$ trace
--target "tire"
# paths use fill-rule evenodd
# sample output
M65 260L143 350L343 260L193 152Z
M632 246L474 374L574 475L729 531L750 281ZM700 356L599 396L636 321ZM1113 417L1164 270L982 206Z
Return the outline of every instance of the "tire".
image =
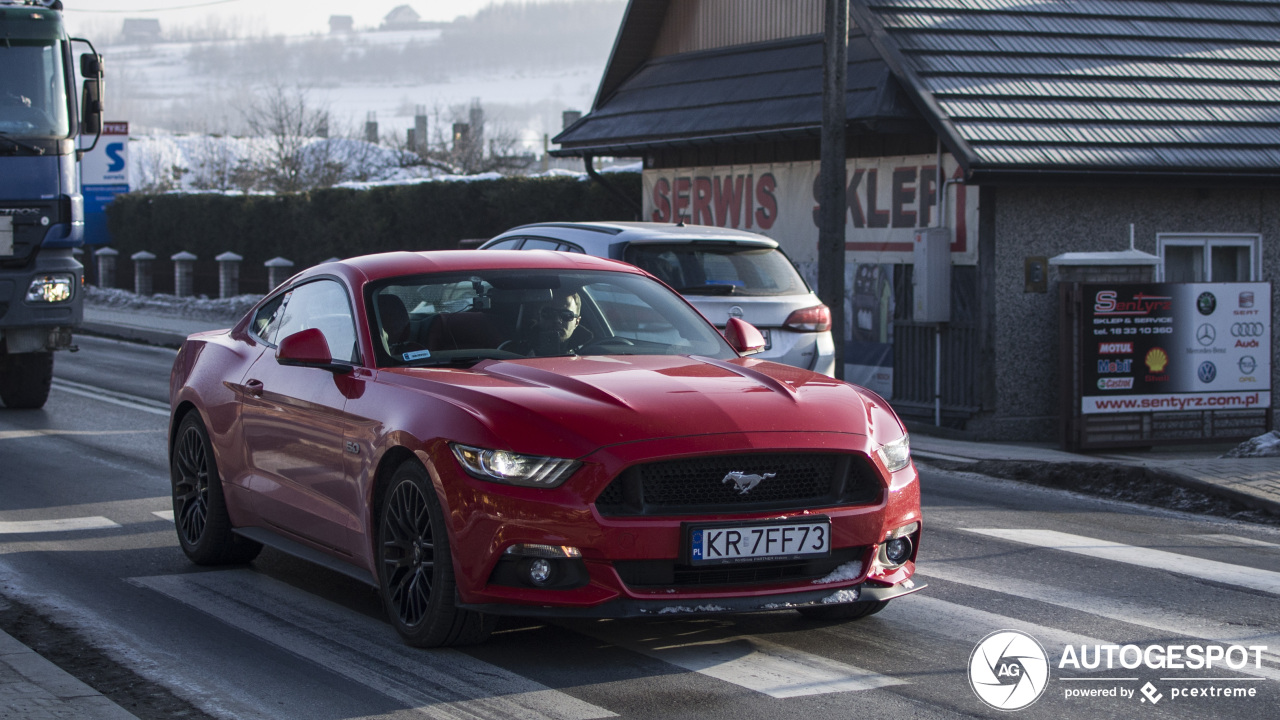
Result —
M456 585L448 536L440 503L425 469L415 461L408 461L399 466L391 477L379 514L377 545L378 582L388 619L407 644L416 647L437 647L476 644L488 638L496 624L497 617L457 608L456 603Z
M6 407L13 409L37 409L43 407L47 400L50 390L53 371L53 352L43 352L12 354L0 357L0 398Z
M193 410L185 415L180 424L171 454L171 482L175 526L182 550L192 562L201 565L243 564L253 560L261 551L263 545L233 533L212 446L198 412Z
M811 606L797 608L798 612L807 619L823 621L852 621L873 615L884 609L890 601L863 602Z

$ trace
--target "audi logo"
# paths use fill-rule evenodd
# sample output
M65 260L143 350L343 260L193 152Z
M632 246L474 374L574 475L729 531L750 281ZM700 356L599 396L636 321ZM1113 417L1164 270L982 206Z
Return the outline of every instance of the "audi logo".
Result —
M1265 332L1265 327L1263 323L1259 322L1242 322L1233 324L1230 331L1232 336L1237 338L1246 337L1261 337Z

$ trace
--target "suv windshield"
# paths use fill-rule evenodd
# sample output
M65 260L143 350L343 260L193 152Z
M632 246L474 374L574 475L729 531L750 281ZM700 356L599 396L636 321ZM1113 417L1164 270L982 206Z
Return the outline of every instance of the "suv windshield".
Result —
M22 136L47 137L67 137L71 133L63 64L58 43L54 41L12 40L0 45L0 115L0 133Z
M454 274L406 276L376 283L367 293L370 321L380 366L444 366L467 367L481 360L582 355L701 355L726 359L738 357L723 338L700 315L677 296L648 277L629 273L556 270L497 270Z
M661 279L682 294L700 295L778 296L809 293L808 287L783 253L775 248L746 247L730 243L683 243L670 245L650 244L631 244L626 251L624 259Z

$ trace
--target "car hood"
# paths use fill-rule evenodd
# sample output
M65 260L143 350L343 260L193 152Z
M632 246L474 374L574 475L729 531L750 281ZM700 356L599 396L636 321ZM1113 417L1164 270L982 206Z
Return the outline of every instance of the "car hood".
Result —
M589 356L482 362L469 369L400 369L379 371L383 381L434 395L466 409L511 450L552 454L551 446L562 456L581 456L605 446L655 439L726 433L790 432L851 433L892 440L902 435L902 428L886 403L871 392L828 377L785 365L748 359L722 360L685 356Z

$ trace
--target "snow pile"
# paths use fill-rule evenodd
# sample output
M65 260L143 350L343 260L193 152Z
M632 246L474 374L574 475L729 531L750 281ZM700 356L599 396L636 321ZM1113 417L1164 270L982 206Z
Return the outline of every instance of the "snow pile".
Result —
M1280 457L1280 431L1273 431L1246 441L1235 448L1222 455L1223 458L1243 458Z
M144 296L120 289L85 286L85 302L91 306L114 309L133 310L148 314L188 318L211 321L237 321L263 296L247 294L225 299L211 299L205 296L187 297L159 294Z
M832 604L856 602L861 597L857 588L841 590L820 600L824 604Z
M813 581L813 584L824 584L845 581L857 580L861 576L862 570L860 561L853 561L839 566L825 577Z

